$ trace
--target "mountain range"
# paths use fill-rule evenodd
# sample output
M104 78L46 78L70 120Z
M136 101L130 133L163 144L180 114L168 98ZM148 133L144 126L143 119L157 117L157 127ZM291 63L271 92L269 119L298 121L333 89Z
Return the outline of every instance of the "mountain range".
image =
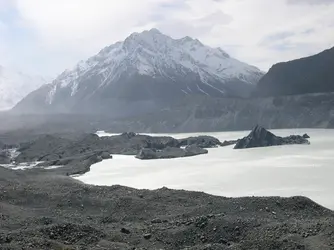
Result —
M313 127L334 128L334 76L333 72L334 48L322 52L313 56L276 64L265 74L255 67L234 59L221 49L208 47L196 39L188 37L174 39L161 33L155 29L132 34L122 42L118 42L101 50L98 54L78 63L73 69L66 70L51 83L43 86L29 94L17 104L2 125L6 129L16 127L24 121L24 128L35 128L39 127L38 131L78 131L104 129L114 132L132 131L141 132L183 132L237 130L249 129L258 124L271 128ZM25 116L16 116L17 112Z
M254 91L257 82L265 74L255 67L239 61L229 56L226 52L219 48L212 48L203 44L196 39L186 37L179 39L174 39L155 29L139 33L133 33L122 42L118 42L101 50L98 54L78 63L73 69L66 70L51 83L31 93L16 106L15 110L27 113L102 113L117 116L126 116L158 110L165 107L186 96L235 97L247 97Z
M43 85L47 83L47 79L39 76L33 76L12 70L6 68L0 65L0 110L8 110L12 108L27 95L31 92L37 89Z

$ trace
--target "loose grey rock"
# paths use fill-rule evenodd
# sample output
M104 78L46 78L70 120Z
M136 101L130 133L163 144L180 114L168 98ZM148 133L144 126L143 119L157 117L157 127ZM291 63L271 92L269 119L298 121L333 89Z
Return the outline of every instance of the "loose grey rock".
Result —
M145 234L143 235L144 239L148 240L149 239L153 236L152 235L148 233L149 234Z
M1 205L0 226L0 248L13 250L30 249L131 249L194 249L228 249L228 247L238 250L245 249L332 249L334 216L333 212L304 197L281 198L277 197L260 197L228 198L209 195L202 192L193 192L163 188L156 190L140 190L119 186L93 186L81 183L58 172L46 171L38 169L31 171L14 171L0 167ZM168 223L152 223L152 219L167 219ZM276 212L280 219L273 217L272 211ZM243 210L237 209L243 206Z
M127 228L123 228L122 227L121 232L125 234L130 234L130 230L126 229Z

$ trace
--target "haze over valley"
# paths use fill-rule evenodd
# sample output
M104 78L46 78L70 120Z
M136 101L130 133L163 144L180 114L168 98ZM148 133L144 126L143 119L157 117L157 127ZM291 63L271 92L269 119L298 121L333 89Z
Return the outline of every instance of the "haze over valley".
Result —
M177 0L110 1L0 0L0 249L167 249L217 250L268 249L333 249L334 235L333 163L334 109L334 47L333 24L334 2L325 0L314 1L282 0L275 1L257 0L240 1L228 0Z

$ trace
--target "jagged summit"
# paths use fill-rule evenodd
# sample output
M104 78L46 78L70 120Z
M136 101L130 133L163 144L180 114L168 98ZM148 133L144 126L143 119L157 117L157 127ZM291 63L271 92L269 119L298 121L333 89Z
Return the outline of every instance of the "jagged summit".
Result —
M204 95L216 97L229 96L247 96L263 74L259 69L230 57L227 53L220 48L212 48L203 44L199 40L186 36L180 39L174 39L155 29L150 30L131 34L125 40L106 47L97 54L84 61L79 62L73 69L67 70L54 80L52 84L40 91L39 102L44 98L40 96L45 95L44 101L37 105L47 112L51 109L58 112L64 109L76 112L83 102L91 108L96 106L97 101L100 110L105 108L100 105L106 105L110 106L111 100L120 99L125 102L142 101L146 103L163 99L170 100L187 95ZM24 108L31 106L23 99ZM31 96L27 99L37 99ZM23 107L22 103L19 107Z

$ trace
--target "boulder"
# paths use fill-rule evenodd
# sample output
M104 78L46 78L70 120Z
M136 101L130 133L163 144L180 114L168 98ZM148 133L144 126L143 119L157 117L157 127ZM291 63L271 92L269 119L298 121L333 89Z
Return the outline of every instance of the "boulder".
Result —
M277 136L263 128L264 127L256 126L251 132L250 134L237 142L234 148L235 149L242 149L246 148L263 147L280 145L293 144L309 144L309 141L301 136L297 135L293 135L286 137L281 137Z
M123 228L121 229L121 233L128 234L130 234L131 233L129 229Z
M190 137L182 139L179 140L179 147L194 145L195 145L201 148L212 148L220 146L222 146L222 144L217 138L210 136L199 136L195 137Z
M100 155L103 160L107 159L111 159L112 157L110 153L108 152L101 152Z
M149 240L152 236L152 235L148 233L143 235L144 239Z

